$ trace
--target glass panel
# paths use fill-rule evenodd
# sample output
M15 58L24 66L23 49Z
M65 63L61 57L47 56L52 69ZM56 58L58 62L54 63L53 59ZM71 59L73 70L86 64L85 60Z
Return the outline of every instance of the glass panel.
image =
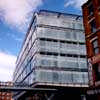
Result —
M80 23L76 23L75 25L75 29L79 29L82 30L83 29L83 25Z
M46 78L47 82L52 82L53 81L52 78L52 74L53 76L52 72L48 72L50 71L46 72Z
M93 44L94 49L95 48L98 47L98 41L96 40L92 42Z
M94 19L90 24L91 26L91 32L94 32L92 33L96 32L96 23Z
M40 71L36 74L38 74L38 81L43 82L52 82L52 72L47 71L49 72L44 71Z
M57 66L57 61L52 61L52 65L53 67L57 67L58 65Z
M66 30L65 38L68 39L72 38L71 37L71 31L70 30Z
M44 40L40 40L40 44L41 46L45 46L45 42L47 41Z
M99 52L98 43L97 39L92 42L95 55L96 54L100 53Z
M53 82L58 82L59 80L59 74L56 72L54 72L52 73L53 77Z
M88 8L90 16L91 15L93 14L93 4L91 4L93 3L89 4Z
M47 77L46 72L42 72L41 70L39 77L40 77L39 80L39 81L44 82L46 82L46 75Z
M67 62L67 63L69 67L70 68L74 68L78 67L78 63L76 62Z
M60 83L72 83L72 74L67 72L62 72L61 76L62 74L62 82Z
M95 48L94 51L95 54L98 54L99 52L99 48Z
M38 32L38 37L46 37L56 39L63 39L61 40L68 39L68 41L71 37L71 33L70 29L66 30L60 30L47 28L43 28L41 29L42 31L43 32L39 32L39 28L38 30L37 34Z
M45 60L41 60L41 64L43 65L47 65L49 63Z
M82 68L86 68L87 70L87 63L85 62L79 62L79 67Z
M82 73L75 73L74 71L73 76L73 82L77 84L78 83L83 83L84 80L83 79Z
M88 84L89 81L88 76L88 72L85 72L83 73L84 77L83 75L84 79L84 82Z
M77 32L73 31L72 32L72 39L77 40Z
M60 64L60 67L69 68L78 68L78 62L72 62L68 61L70 62L66 61L62 61Z

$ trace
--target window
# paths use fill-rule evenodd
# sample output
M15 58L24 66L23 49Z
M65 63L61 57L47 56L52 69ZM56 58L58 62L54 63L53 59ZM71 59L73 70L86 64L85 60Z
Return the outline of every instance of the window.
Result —
M61 76L61 80L63 81L60 82L65 83L72 83L73 79L72 78L72 73L67 72L63 72Z
M57 61L53 61L53 66L56 67L57 67Z
M97 39L92 42L94 54L98 54L99 52L98 43Z
M88 74L89 73L85 72L83 74L84 79L84 83L87 84L88 84L89 79L88 78Z
M50 65L50 61L45 59L41 60L41 65L44 66L49 66Z
M75 23L72 23L73 27L74 30L75 28Z
M44 40L40 40L40 46L45 46L46 41Z
M66 32L65 37L66 39L70 39L71 38L71 34L70 35L71 31ZM68 32L70 32L68 33Z
M89 4L88 8L89 10L89 15L92 15L93 13L93 4L91 4L93 3Z
M41 71L39 73L38 80L42 82L46 82L48 80L47 77L47 72Z
M90 22L91 28L91 32L94 33L96 32L96 24L95 20L94 20Z
M87 70L87 63L85 62L80 62L79 64L79 68L86 68Z
M78 73L75 73L74 71L73 76L73 82L76 83L83 83L83 79L82 72Z
M85 34L84 36L83 31L77 31L78 39L80 41L84 42L85 40Z
M98 5L100 9L100 0L98 0Z
M59 74L57 72L53 72L53 81L56 82L59 80Z
M100 64L96 64L95 63L94 68L96 79L96 81L100 81Z
M46 78L47 82L53 82L52 73L54 72L48 72L50 71L46 72Z
M66 45L64 45L66 44L61 42L60 44L60 48L65 48Z
M77 68L79 66L78 63L79 62L67 62L67 64L69 67L70 68Z
M77 34L74 30L72 33L72 38L76 40L77 40Z
M82 30L83 29L83 25L80 23L76 23L75 25L75 29L79 29Z

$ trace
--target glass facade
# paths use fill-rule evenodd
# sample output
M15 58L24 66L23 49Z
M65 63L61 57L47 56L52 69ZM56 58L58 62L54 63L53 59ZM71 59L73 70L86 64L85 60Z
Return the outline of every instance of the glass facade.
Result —
M98 43L98 39L94 39L96 40L92 41L93 49L94 55L100 54L99 53L99 48Z
M16 64L16 68L14 74L14 79L13 77L14 82L18 82L21 84L25 84L30 85L36 83L53 84L51 85L58 84L59 86L62 84L73 84L71 85L77 84L81 86L82 84L84 85L88 85L88 73L86 57L85 38L84 34L83 33L82 17L75 15L65 14L61 14L58 19L58 13L53 12L41 11L38 13L34 14L34 18L31 25L29 30L24 41L24 43L20 53L17 60Z

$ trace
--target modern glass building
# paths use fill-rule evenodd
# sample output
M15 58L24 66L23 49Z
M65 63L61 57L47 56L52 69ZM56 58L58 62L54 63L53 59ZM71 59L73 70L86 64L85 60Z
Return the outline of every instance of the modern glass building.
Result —
M24 85L41 86L48 86L75 87L88 87L88 73L86 56L86 52L84 31L82 23L82 16L77 16L79 15L61 13L43 10L40 11L34 14L30 25L30 26L27 33L21 50L17 60L16 63L16 68L14 74L13 81L21 84Z

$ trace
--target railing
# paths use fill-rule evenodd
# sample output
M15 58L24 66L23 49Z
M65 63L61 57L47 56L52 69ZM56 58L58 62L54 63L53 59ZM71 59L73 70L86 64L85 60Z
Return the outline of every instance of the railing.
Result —
M14 92L19 91L57 91L57 89L53 89L43 88L34 88L26 84L27 85L18 85L18 83L16 84L17 83L13 83L13 85L7 85L3 84L5 85L1 84L0 87L0 92L7 92L5 91L9 92L8 91L12 92L13 90L13 92L16 91ZM1 83L1 82L0 81L0 83ZM3 83L4 83L4 82L3 81Z

